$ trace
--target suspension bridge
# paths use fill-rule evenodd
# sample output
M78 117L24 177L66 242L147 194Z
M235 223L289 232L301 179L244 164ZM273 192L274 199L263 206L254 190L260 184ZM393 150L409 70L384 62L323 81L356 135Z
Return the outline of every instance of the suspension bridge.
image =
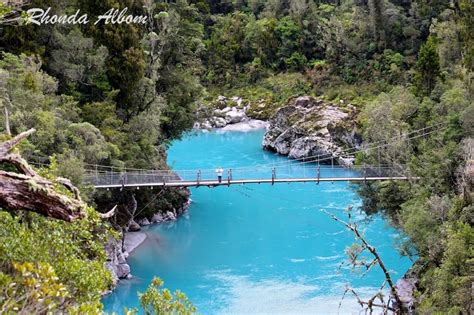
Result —
M177 187L209 187L254 184L312 183L337 182L363 182L392 180L403 181L417 180L417 177L411 177L405 165L380 165L381 156L404 154L399 150L411 140L424 137L445 128L445 123L439 124L396 136L390 142L380 141L367 144L362 148L354 148L343 150L336 155L332 154L323 154L285 161L228 168L224 169L221 178L217 176L216 169L170 170L139 169L133 168L122 168L99 165L86 164L86 173L84 182L93 186L97 189L130 188ZM359 153L377 156L377 164L342 167L336 164L339 158L352 158Z
M393 180L402 181L418 180L418 177L411 177L405 165L380 165L381 155L391 154L401 155L400 147L415 139L424 138L433 133L445 129L445 123L435 125L395 136L390 142L383 141L373 142L362 148L353 148L344 150L337 155L331 154L322 154L291 160L286 160L282 162L245 166L225 169L219 180L215 169L180 170L173 170L117 169L109 167L97 167L88 171L85 181L98 189L122 188L127 187L137 188L144 187L196 187L205 186L209 187L254 184L310 183L335 182L343 181L352 182L363 182ZM357 153L370 154L377 157L378 165L364 165L345 167L335 165L338 158L353 158Z
M86 174L85 182L91 184L97 189L105 189L130 187L134 188L147 187L196 187L205 186L209 187L252 184L264 184L299 183L314 183L346 181L357 182L392 180L409 180L415 178L401 175L396 168L384 166L341 167L335 166L302 167L297 164L293 165L256 167L254 170L226 169L222 177L218 179L215 170L185 170L171 171L159 170L143 171L145 170L116 172L110 171Z

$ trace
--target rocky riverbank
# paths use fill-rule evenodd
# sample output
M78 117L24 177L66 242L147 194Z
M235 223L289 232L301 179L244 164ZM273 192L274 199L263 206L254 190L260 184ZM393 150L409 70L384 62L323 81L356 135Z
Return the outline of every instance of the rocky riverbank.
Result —
M191 199L188 199L184 205L178 209L173 209L173 211L168 211L164 213L160 212L155 213L151 218L143 218L137 221L133 220L129 222L128 226L124 231L121 238L118 239L110 238L105 247L107 258L106 268L111 272L113 280L113 286L115 287L118 283L120 279L128 279L132 278L131 269L127 261L128 256L145 241L147 236L145 232L139 232L143 226L147 226L153 224L158 224L176 220L187 211L191 203Z
M322 164L352 165L354 157L346 153L345 149L359 148L362 142L361 137L358 133L356 122L357 109L353 105L337 106L309 96L305 96L290 100L288 104L277 111L270 121L269 127L262 144L264 149L273 151L293 159L315 158L319 155Z
M341 103L337 105L309 96L304 96L290 99L286 105L277 110L268 122L254 119L254 106L239 97L231 97L219 96L215 101L200 108L199 113L199 121L195 123L194 128L204 130L216 129L224 131L248 131L265 128L267 130L262 143L264 149L273 151L293 159L312 158L319 155L321 159L321 164L333 164L348 166L353 164L354 156L346 153L347 149L360 148L362 139L358 132L356 118L358 111L353 105Z
M228 98L224 96L219 96L215 102L207 106L202 106L199 113L200 120L194 124L194 129L205 129L203 130L219 129L223 131L249 131L257 129L265 128L268 126L267 122L251 118L249 112L251 108L250 104L244 102L243 98L237 97Z

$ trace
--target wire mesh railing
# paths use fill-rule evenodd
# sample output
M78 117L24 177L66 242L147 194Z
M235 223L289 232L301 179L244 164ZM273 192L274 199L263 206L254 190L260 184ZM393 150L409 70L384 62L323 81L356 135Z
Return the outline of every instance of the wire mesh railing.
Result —
M279 165L277 166L271 166L259 167L252 170L248 169L223 169L221 180L225 182L260 180L326 179L338 179L375 178L406 177L406 173L403 167L377 166L356 166L352 167L324 166ZM171 183L178 184L180 183L185 184L194 183L194 185L204 184L217 181L218 179L217 170L211 170L207 169L201 170L178 170L174 171L166 170L144 171L111 172L95 171L89 170L86 175L84 181L95 186L108 186L112 187L121 186L147 186L164 185Z

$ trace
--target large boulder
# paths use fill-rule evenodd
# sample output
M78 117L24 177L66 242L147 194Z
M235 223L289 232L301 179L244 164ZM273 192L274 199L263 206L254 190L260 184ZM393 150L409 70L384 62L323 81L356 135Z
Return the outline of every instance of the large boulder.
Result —
M173 221L177 219L176 215L174 215L176 214L170 211L168 211L167 213L166 211L165 220L168 221Z
M233 107L232 110L228 111L225 115L225 119L229 124L233 124L241 122L245 119L247 118L247 117L244 110L238 109L235 107Z
M124 263L116 266L116 273L119 279L123 279L128 277L130 273L131 270L129 265L125 263Z
M214 115L218 117L225 117L226 113L232 110L232 108L230 107L226 107L222 109L217 109L214 111Z
M163 215L160 213L156 213L151 219L151 223L160 223L164 221Z
M142 218L144 219L140 219L138 222L139 225L141 226L145 226L150 225L150 223L148 219L146 218Z
M285 106L279 109L270 121L270 125L266 133L262 144L264 148L295 159L311 158L316 160L319 155L323 164L330 164L351 165L354 158L344 153L347 148L358 148L361 143L361 138L357 132L357 126L354 119L357 113L355 107L349 106L343 108L309 96L304 96L292 100Z
M235 96L231 98L232 102L234 102L239 108L242 107L243 99L241 97Z
M227 124L227 122L225 118L219 117L215 117L212 119L212 123L211 123L214 128L222 128L226 126Z
M142 230L141 229L141 227L136 221L132 220L129 222L128 229L129 232L134 232Z
M217 97L217 99L207 104L202 104L198 107L197 114L197 122L193 125L193 129L210 130L215 128L220 129L227 127L232 130L254 130L256 125L253 121L262 122L257 120L263 118L257 115L251 115L255 112L252 108L252 104L248 102L241 97L236 96L229 98L221 95ZM259 111L264 109L259 107ZM258 104L264 106L260 103Z

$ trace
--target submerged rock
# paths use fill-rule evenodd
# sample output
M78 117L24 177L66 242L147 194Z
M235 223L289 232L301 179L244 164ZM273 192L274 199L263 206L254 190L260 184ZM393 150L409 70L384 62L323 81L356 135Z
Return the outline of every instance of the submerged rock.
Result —
M145 241L146 237L146 234L142 232L135 232L131 233L127 233L125 234L124 245L124 249L127 253L131 253L134 250Z
M357 113L354 107L341 108L337 106L309 96L304 96L291 100L288 105L279 109L270 121L270 125L262 143L264 149L271 150L294 159L312 158L320 156L323 164L329 164L352 165L353 157L344 153L346 148L358 148L361 143L361 138L357 132L357 126L354 120Z

